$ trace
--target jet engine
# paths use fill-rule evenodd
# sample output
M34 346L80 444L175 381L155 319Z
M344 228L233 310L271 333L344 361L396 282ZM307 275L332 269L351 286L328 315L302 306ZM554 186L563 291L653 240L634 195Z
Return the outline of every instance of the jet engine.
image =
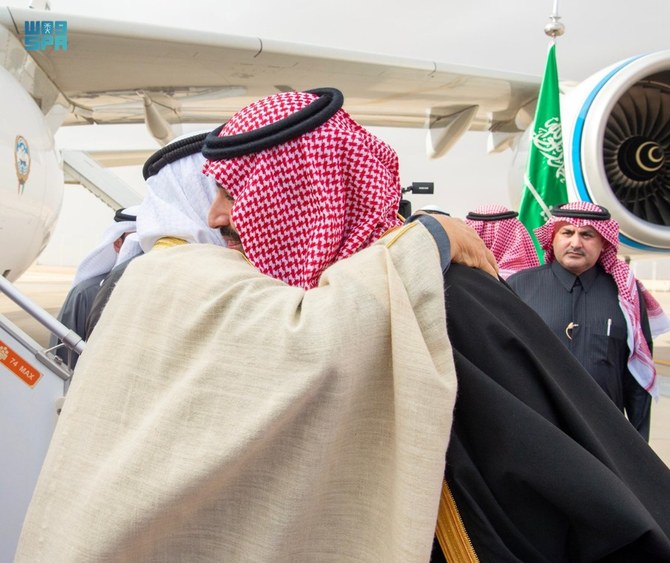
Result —
M620 225L622 254L670 252L670 50L634 57L615 64L593 75L561 98L561 105L567 186L570 200L590 201L608 208ZM528 135L524 135L514 161L517 168L525 164L528 147ZM518 170L509 178L521 186Z

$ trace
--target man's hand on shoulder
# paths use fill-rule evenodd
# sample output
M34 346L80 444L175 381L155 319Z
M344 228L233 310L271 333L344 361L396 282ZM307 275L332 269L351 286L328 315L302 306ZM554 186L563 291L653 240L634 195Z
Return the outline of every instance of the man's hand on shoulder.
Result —
M475 230L466 224L463 220L440 214L429 214L439 222L449 238L451 249L451 258L452 262L458 263L471 267L480 269L497 278L498 276L498 267L495 259L492 253L486 246ZM416 214L423 214L423 211L417 211Z

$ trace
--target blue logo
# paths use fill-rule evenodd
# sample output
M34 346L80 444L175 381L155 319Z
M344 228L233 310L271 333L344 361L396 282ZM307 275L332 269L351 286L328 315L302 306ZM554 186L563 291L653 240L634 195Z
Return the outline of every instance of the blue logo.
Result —
M67 32L67 21L45 21L33 20L24 22L24 45L27 51L43 51L51 48L55 51L61 50L68 51Z
M27 141L23 136L19 135L15 137L15 167L18 181L19 181L18 189L19 195L23 193L30 171L31 161L30 149Z

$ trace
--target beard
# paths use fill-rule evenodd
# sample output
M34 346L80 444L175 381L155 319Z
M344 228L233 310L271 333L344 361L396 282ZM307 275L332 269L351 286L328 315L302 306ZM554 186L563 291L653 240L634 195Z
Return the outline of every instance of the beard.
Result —
M236 230L231 227L227 226L228 227L220 227L220 231L221 235L225 238L229 238L233 242L237 244L241 243L240 237Z

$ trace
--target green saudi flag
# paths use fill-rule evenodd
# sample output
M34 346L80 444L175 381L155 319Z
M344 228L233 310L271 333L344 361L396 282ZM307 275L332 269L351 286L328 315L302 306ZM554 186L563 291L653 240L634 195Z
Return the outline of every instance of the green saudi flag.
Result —
M555 49L555 43L549 49L544 77L540 89L529 149L528 161L524 181L524 188L519 209L519 217L530 233L537 250L540 263L544 262L543 253L533 232L534 229L544 224L549 217L549 208L553 205L568 202L565 175L564 158L559 98L559 88Z

